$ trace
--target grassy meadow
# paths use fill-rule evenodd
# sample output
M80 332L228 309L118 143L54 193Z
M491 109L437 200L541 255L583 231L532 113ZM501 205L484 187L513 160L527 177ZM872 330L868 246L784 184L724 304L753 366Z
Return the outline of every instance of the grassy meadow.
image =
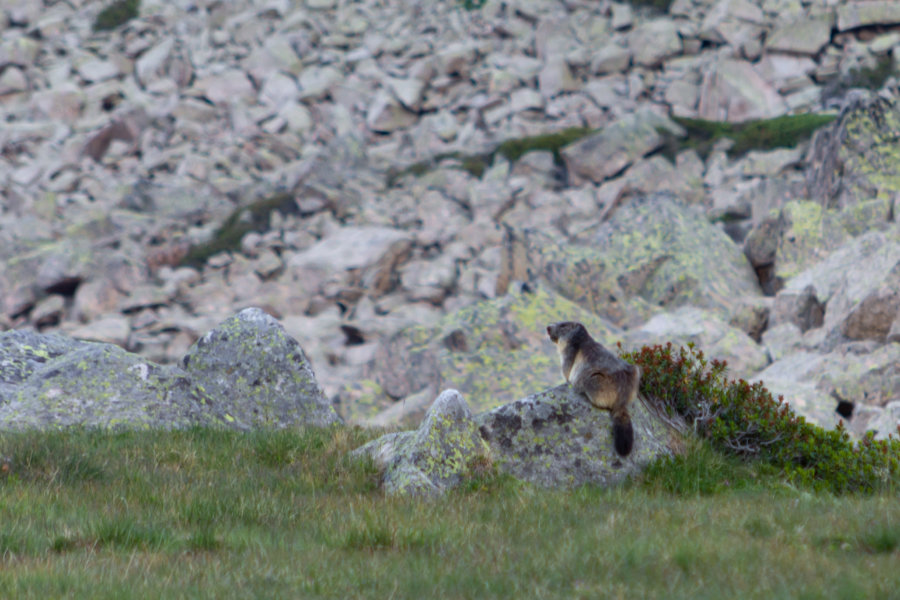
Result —
M640 480L609 490L589 486L569 491L546 491L497 475L480 476L438 501L388 498L379 492L372 464L348 459L346 453L378 433L340 427L326 430L241 433L207 429L116 433L94 431L0 434L0 598L378 598L782 598L884 598L900 596L900 502L894 489L865 495L814 493L788 485L769 467L743 465L698 443L680 458L654 464Z

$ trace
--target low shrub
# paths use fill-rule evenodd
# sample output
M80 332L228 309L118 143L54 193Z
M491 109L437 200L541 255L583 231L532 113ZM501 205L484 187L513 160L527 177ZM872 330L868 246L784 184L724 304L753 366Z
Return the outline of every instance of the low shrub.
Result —
M829 490L835 493L870 492L890 486L900 472L900 440L893 437L876 441L871 433L858 442L853 442L841 424L835 430L827 430L807 422L804 417L796 415L780 396L777 400L760 384L726 379L727 364L720 360L707 361L703 353L690 345L676 349L670 344L645 348L623 356L642 368L641 392L662 415L689 427L719 451L746 459L765 462L783 471L791 482L821 490Z

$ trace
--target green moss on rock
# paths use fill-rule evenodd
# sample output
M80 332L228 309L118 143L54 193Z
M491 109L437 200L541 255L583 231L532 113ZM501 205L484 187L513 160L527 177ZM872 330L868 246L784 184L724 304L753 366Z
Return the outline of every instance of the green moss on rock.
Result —
M353 402L344 407L345 418L358 423L375 415L369 411L394 403L388 393L403 397L429 388L436 394L438 390L450 387L461 391L474 411L486 410L546 388L562 381L555 348L546 335L546 326L555 321L578 320L584 323L595 339L611 347L619 338L619 330L612 324L545 288L538 287L532 291L516 290L503 297L471 305L443 318L431 327L417 326L404 330L388 342L384 352L379 353L372 371L377 383L371 386L372 395L357 386L347 391Z

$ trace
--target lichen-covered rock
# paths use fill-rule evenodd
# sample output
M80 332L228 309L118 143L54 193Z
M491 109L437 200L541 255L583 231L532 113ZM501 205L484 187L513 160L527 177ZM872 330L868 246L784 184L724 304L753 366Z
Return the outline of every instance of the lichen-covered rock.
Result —
M220 422L203 392L193 385L187 374L177 367L156 365L111 344L70 341L54 336L34 336L27 344L18 332L0 333L0 345L6 358L0 359L0 378L5 388L0 395L0 429L46 429L73 426L112 428L183 428L195 425L210 425Z
M327 425L340 420L325 400L299 345L273 319L258 309L246 309L203 337L185 357L184 367L158 365L112 344L87 342L26 331L0 332L0 429L42 429L73 426L112 428L183 428L200 425L215 425L241 429L265 426Z
M482 439L472 413L462 395L457 390L447 389L435 401L417 430L389 434L370 442L353 452L357 455L369 455L383 474L382 485L385 492L392 495L413 495L429 497L436 496L459 484L472 467L486 459L488 452L487 444Z
M671 453L669 446L673 433L639 400L633 401L630 411L635 434L635 446L627 458L621 458L613 447L611 419L608 412L594 408L585 397L567 385L562 385L494 409L477 417L481 432L491 449L491 459L498 469L520 479L546 487L570 487L585 484L612 485L636 473L658 456Z
M450 387L466 391L468 401L475 411L483 411L527 395L534 389L542 389L562 380L555 348L547 336L545 328L548 323L566 320L576 320L584 323L595 339L608 346L612 346L622 333L615 326L541 286L515 290L503 297L470 305L441 319L433 326L418 326L406 329L381 345L367 373L368 379L344 392L354 394L355 400L344 417L352 421L366 421L376 413L412 395L428 390L432 396L442 389Z
M801 200L787 202L780 212L775 258L775 280L782 282L794 276L806 268L827 257L828 253L836 249L850 237L841 224L836 211L826 209L816 202Z
M628 198L612 215L609 221L592 230L578 236L577 243L592 248L605 258L607 266L622 282L634 281L627 285L629 292L656 306L673 307L689 304L708 309L727 320L734 311L736 302L741 298L762 295L757 278L745 255L722 230L712 224L699 212L680 202L670 194L662 193L648 196Z
M588 311L604 318L620 327L628 328L644 322L660 309L636 294L665 258L656 258L647 263L634 265L624 273L612 267L609 255L594 247L562 243L545 233L533 229L518 231L509 229L505 235L500 277L509 280L530 281L544 285Z
M810 198L828 208L844 208L865 200L890 198L900 190L900 153L893 142L900 133L900 109L895 103L878 96L860 94L851 98L841 115L832 125L817 132L813 139L808 159L807 178Z
M325 426L338 422L339 418L324 396L301 347L276 320L258 308L248 308L227 320L198 340L189 350L181 362L194 383L208 395L228 421L248 427L284 427L304 425Z
M47 362L84 346L83 342L56 335L42 335L30 330L14 330L0 333L0 406L4 403L17 386L23 383L38 369L44 366Z

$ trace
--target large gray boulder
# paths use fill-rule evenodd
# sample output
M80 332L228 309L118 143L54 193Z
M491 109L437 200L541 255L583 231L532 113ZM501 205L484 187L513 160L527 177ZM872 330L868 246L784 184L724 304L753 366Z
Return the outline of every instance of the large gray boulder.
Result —
M408 416L418 419L422 413L407 415L395 409L399 403L414 410L422 393L430 401L442 389L467 389L467 401L475 412L491 409L562 381L555 348L547 336L545 327L549 323L565 320L576 320L583 323L597 340L610 347L621 337L618 328L542 286L524 287L502 297L473 304L447 315L430 326L417 326L405 329L381 344L365 374L370 378L342 389L341 399L347 398L345 420L364 424L405 422ZM393 420L375 418L382 411L390 411Z
M323 396L299 345L273 319L258 309L246 309L200 339L185 357L184 366L158 365L112 344L88 342L27 331L0 332L0 430L21 429L46 429L73 426L109 428L159 428L170 429L209 425L241 429L263 426L276 427L331 424L340 420Z
M382 487L387 494L437 497L462 482L466 476L492 462L500 471L521 480L544 487L567 488L585 484L613 485L639 472L656 457L671 453L672 430L640 401L633 402L631 413L635 434L635 446L629 457L621 458L614 450L610 415L606 411L595 409L585 397L565 384L474 416L458 390L446 390L435 401L418 429L387 434L355 450L354 455L371 457L382 474Z
M671 309L683 305L692 305L707 309L726 320L734 314L741 300L762 296L758 280L746 256L722 230L709 222L696 207L684 204L668 192L627 198L612 214L609 220L578 235L576 239L577 244L592 248L597 255L603 256L606 270L616 278L628 294L641 297L649 304Z
M0 429L46 429L73 426L123 428L182 428L194 425L210 425L221 421L210 400L180 368L151 363L114 345L79 341L27 332L12 331L0 334Z
M181 364L193 381L213 399L217 411L236 426L254 427L327 426L338 422L339 418L325 397L315 378L313 371L301 347L274 318L258 308L246 308L203 336L189 349Z
M610 485L618 483L639 472L656 457L670 453L671 430L639 400L633 401L630 411L635 434L635 444L631 453L622 459L613 447L611 418L608 412L594 408L586 398L567 385L561 385L495 409L478 417L482 436L490 446L491 458L500 470L520 479L545 487L571 487L586 484Z
M900 327L900 240L895 233L869 232L845 244L821 261L788 280L780 295L809 291L824 308L824 315L821 348L828 351L849 340L870 340L880 343L890 341L892 328Z

